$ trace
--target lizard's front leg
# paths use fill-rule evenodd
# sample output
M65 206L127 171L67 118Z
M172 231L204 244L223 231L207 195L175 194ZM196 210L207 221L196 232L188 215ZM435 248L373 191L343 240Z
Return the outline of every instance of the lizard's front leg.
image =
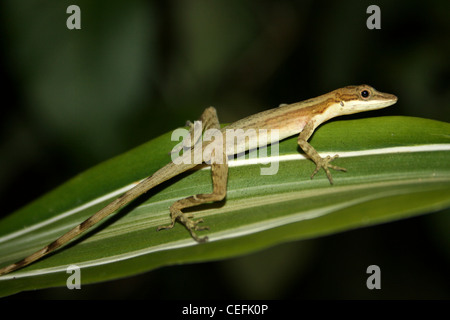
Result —
M208 227L197 225L203 221L203 219L193 220L193 215L189 213L183 213L183 209L209 202L220 201L224 199L226 195L228 172L228 166L226 156L226 150L222 147L222 154L217 157L213 156L211 159L211 170L213 186L213 192L209 194L197 194L177 201L170 207L171 219L171 225L158 227L157 231L164 229L169 229L174 227L176 221L178 221L187 228L194 240L198 242L204 242L208 240L208 237L198 237L195 231L199 231L209 229ZM220 126L215 108L211 107L205 110L201 117L203 129L220 129Z
M348 171L344 168L340 167L330 164L330 162L339 157L339 155L332 156L327 156L326 158L322 158L318 153L307 141L310 137L314 131L315 127L312 121L306 125L300 134L298 138L298 144L301 148L316 165L316 168L311 176L311 180L322 167L324 169L331 184L333 184L333 180L329 168L336 170L343 171Z

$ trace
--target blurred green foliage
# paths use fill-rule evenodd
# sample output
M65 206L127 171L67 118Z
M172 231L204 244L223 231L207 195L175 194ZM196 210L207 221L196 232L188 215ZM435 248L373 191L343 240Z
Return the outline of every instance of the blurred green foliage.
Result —
M334 1L169 0L165 1L131 1L3 0L0 4L0 66L2 106L0 133L0 199L3 205L2 215L6 215L60 184L78 172L184 124L187 119L194 120L209 104L217 107L222 122L231 122L244 116L285 103L307 99L345 85L367 83L380 90L397 94L400 102L386 110L360 116L406 115L450 121L450 4L448 0L414 1L376 1L381 10L381 30L368 30L366 8L373 2L356 0ZM446 276L450 260L448 227L448 213L434 216L288 245L276 251L277 261L299 265L297 277L268 281L286 267L279 266L261 271L260 279L267 287L256 291L255 280L244 276L250 260L260 266L264 255L216 264L167 268L147 275L147 280L130 279L107 284L109 295L124 297L135 294L164 297L256 297L255 292L264 293L263 297L388 298L450 298L450 284L440 281L440 275ZM373 262L384 263L391 272L391 288L372 293L358 284L365 283L364 269ZM82 30L68 30L66 7L75 3L81 7ZM177 286L186 279L181 273L198 280L197 271L209 274L188 293ZM67 292L59 297L85 293L83 297L99 297L95 289L85 289L80 293ZM156 294L150 288L166 277L170 283Z

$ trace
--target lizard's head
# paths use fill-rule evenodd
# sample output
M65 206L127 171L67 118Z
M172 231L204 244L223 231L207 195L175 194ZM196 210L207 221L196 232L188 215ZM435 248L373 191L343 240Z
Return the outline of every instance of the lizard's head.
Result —
M383 93L378 91L372 87L367 85L360 85L358 86L349 86L336 90L336 98L337 98L341 108L341 114L351 114L366 111L384 108L397 102L397 98L394 94Z

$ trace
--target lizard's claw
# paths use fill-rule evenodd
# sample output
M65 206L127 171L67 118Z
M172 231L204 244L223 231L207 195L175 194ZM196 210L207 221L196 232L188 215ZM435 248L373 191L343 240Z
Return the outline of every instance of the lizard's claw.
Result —
M319 158L321 159L316 161L316 168L311 176L311 180L316 175L322 167L325 171L330 182L330 184L333 184L333 181L329 168L340 171L346 172L347 170L344 168L330 164L330 162L339 157L339 155L336 155L332 157L330 156L325 157L327 158Z
M199 237L194 231L210 230L208 226L201 226L203 227L198 226L199 223L203 223L203 219L193 220L193 215L189 213L184 213L179 210L174 210L175 214L172 215L172 223L167 226L161 226L157 228L157 232L164 229L169 229L173 228L175 223L177 220L186 227L186 228L190 233L194 240L201 243L208 241L208 236L203 237Z
M209 226L205 226L201 227L197 225L200 223L203 223L203 219L193 220L193 218L192 214L185 214L183 213L178 219L188 230L193 238L198 242L203 243L201 242L205 242L209 239L206 236L201 238L193 231L196 231L209 230Z

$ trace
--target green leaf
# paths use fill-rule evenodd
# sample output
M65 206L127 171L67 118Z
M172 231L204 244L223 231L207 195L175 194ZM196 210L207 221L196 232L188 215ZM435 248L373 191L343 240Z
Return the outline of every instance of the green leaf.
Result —
M42 260L15 272L0 277L0 296L9 295L20 291L66 285L67 277L66 268L73 264L82 268L82 284L115 279L148 271L158 267L174 264L221 259L251 252L283 242L315 237L409 217L450 207L450 124L432 120L404 117L381 117L356 120L343 120L331 122L320 127L309 142L321 153L341 156L333 163L346 168L348 172L332 172L335 184L331 187L322 169L313 180L308 179L316 165L303 157L297 146L297 137L288 139L279 144L279 167L276 175L260 175L260 169L271 164L250 164L251 160L241 160L230 163L227 201L200 206L194 210L196 216L204 219L211 230L200 232L211 239L208 243L198 244L192 240L185 228L177 224L174 229L157 232L156 227L170 223L168 207L177 199L212 190L210 170L197 170L173 179L150 191L71 243ZM94 213L133 184L149 175L170 161L168 153L177 142L171 142L169 133L82 173L25 207L0 221L0 267L15 262L46 245Z

